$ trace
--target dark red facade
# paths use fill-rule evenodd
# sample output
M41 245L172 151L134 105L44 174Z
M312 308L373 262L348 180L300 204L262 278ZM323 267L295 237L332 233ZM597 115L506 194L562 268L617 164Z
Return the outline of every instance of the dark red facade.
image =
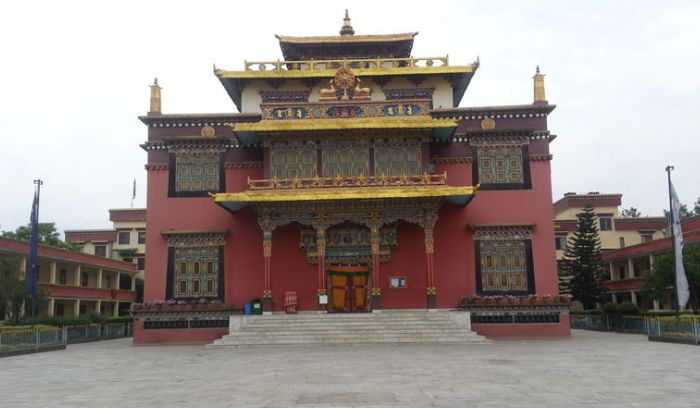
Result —
M372 248L373 261L352 263L353 267L366 267L369 275L364 312L379 309L456 309L461 297L475 295L558 295L558 284L555 254L549 143L555 138L547 130L547 116L555 107L541 100L531 105L434 109L424 114L435 123L456 123L447 138L413 129L420 136L420 174L446 175L446 188L476 187L466 203L438 202L435 223L427 226L410 219L391 220L381 225L395 228L395 243L379 263ZM250 180L270 180L276 140L312 139L319 145L341 134L347 139L374 143L390 130L327 130L324 135L262 130L266 123L276 122L262 113L187 115L150 114L140 119L148 126L148 141L143 146L148 152L147 242L148 248L145 302L177 301L179 292L186 301L192 300L190 283L177 284L193 273L183 255L172 255L184 247L204 248L202 242L222 248L223 259L201 262L205 274L211 264L221 267L222 302L237 309L257 298L266 300L266 311L284 312L286 292L296 292L299 311L332 310L332 304L319 306L321 293L334 297L329 273L343 262L312 258L302 247L303 222L279 222L273 227L266 227L261 212L267 192L254 191ZM211 184L219 195L264 197L245 202L218 196L174 194L174 183L187 183L176 171L188 159L187 153L215 147L221 156L210 155L222 173ZM568 336L568 315L562 314L557 323L536 323L516 325L474 324L475 329L491 336ZM137 324L136 343L208 341L228 331L224 328L147 330L141 321ZM486 160L494 149L504 149L515 158L499 159L502 151L495 153L494 166L504 165L498 160L513 160L512 182L485 182ZM443 187L396 187L396 198L357 198L358 207L372 201L373 205L416 205L402 195L404 190L429 195ZM244 144L242 123L258 126L259 141ZM366 228L356 223L339 222L325 227L330 234L335 228ZM334 194L330 189L310 189L321 194ZM197 283L196 291L212 290L209 297L216 298L212 287L201 289ZM376 187L353 187L362 194ZM320 199L307 201L311 210L320 203ZM368 69L363 84L374 80ZM239 88L225 84L230 94ZM319 146L318 158L327 153ZM353 101L337 101L344 107ZM290 206L302 199L290 198ZM273 211L284 209L284 201ZM202 277L203 285L214 285ZM426 68L427 77L436 71ZM498 257L510 257L501 264ZM366 71L357 69L358 77ZM508 272L498 272L499 265ZM308 192L299 188L300 196Z

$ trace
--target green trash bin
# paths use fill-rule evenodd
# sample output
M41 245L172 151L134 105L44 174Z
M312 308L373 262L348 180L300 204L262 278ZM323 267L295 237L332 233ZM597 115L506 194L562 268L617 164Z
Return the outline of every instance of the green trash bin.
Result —
M263 310L262 309L262 303L260 299L253 299L251 302L254 316L255 315L262 315Z

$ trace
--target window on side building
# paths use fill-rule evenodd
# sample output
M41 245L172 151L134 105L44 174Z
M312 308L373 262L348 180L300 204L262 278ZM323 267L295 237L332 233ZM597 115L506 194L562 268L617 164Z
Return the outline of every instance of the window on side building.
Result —
M600 230L603 231L611 231L612 229L612 218L608 216L599 216Z
M145 270L145 257L141 257L137 258L137 270L141 271Z
M131 232L129 231L120 231L118 234L118 243L121 244L130 244L130 236Z
M96 245L94 248L94 254L97 256L106 257L106 246L104 245Z

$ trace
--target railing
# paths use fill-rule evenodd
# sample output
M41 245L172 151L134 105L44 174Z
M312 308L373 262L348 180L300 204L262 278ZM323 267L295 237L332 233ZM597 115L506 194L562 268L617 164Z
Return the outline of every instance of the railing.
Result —
M649 319L649 339L657 341L665 341L700 345L700 320L692 320L669 318L661 318L659 319Z
M58 327L24 328L15 329L11 328L0 329L0 357L5 356L52 350L65 348L66 344L103 340L131 336L133 332L133 324L126 323L93 324Z
M677 319L673 317L663 318L652 318L640 316L596 315L574 315L571 315L571 328L578 329L643 334L648 336L649 340L676 342L700 345L700 321L693 319Z
M13 330L0 330L0 357L3 356L21 354L65 348L66 342L66 331L62 328L55 328L28 328Z
M449 59L447 55L443 57L403 58L350 59L326 60L284 61L280 60L272 61L244 61L245 70L249 71L253 70L264 71L313 70L336 70L344 66L356 69L370 69L374 68L385 69L412 67L420 67L449 66Z
M264 179L252 180L248 177L248 186L250 190L294 189L326 188L341 187L367 187L390 186L411 186L434 185L445 185L447 182L447 172L440 174L406 175L394 176L381 175L379 176L367 176L345 177L341 176L331 177L298 178L288 179Z

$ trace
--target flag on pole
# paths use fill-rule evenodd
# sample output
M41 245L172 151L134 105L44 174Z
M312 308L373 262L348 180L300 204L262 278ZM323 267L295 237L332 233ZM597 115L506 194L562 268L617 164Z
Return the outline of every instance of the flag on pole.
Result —
M132 200L135 199L136 195L136 180L134 177L133 183L132 196Z
M38 192L35 192L30 219L31 229L29 257L29 263L30 267L29 274L29 288L31 300L33 305L35 299L36 291L37 263L38 226L39 199Z
M681 204L674 187L672 183L670 184L672 219L672 229L674 246L675 276L678 299L678 303L681 308L685 306L689 299L689 287L683 264L683 237L680 220L680 214Z

